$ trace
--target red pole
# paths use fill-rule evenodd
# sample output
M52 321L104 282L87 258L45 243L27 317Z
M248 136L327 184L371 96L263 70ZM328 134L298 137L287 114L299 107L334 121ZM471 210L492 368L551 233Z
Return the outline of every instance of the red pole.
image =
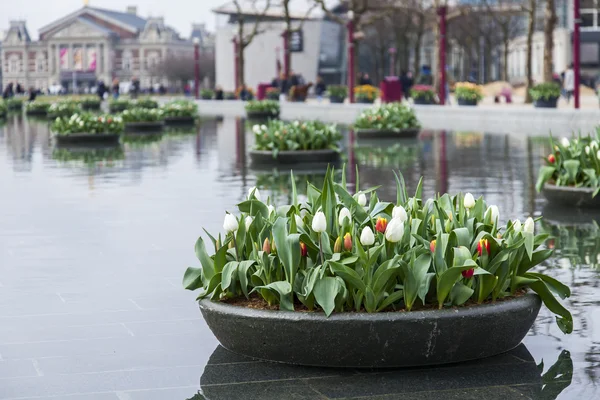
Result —
M239 87L239 47L237 38L233 38L234 50L234 62L235 64L234 69L235 77L234 82L235 80L235 85L234 92L235 90L236 92Z
M354 23L353 18L349 18L347 25L348 43L348 82L349 100L350 104L355 102L354 90L355 82L355 75L354 66L355 62L354 39Z
M580 0L573 0L574 12L574 21L573 44L573 60L574 82L574 99L575 109L580 109L580 25L581 21L580 16Z
M289 79L290 73L290 64L291 58L290 60L291 53L290 55L289 40L289 36L290 32L286 30L287 31L284 31L282 35L283 39L284 63L284 72L287 79Z
M195 91L195 98L198 99L201 97L199 96L200 92L199 88L200 82L200 74L199 59L200 55L199 46L199 39L195 37L194 42L194 47L195 57L194 55L195 63L195 87L194 85Z
M446 12L447 10L445 6L438 7L439 23L440 34L439 49L439 65L438 65L440 77L438 91L439 89L438 96L440 101L440 105L444 105L446 100L446 55Z

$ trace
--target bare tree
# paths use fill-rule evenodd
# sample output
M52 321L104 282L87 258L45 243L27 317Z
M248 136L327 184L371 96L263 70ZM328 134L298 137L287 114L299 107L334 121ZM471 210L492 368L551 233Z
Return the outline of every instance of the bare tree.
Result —
M285 59L284 65L289 69L285 71L286 76L289 76L291 67L291 52L289 48L289 44L292 33L294 29L293 24L294 19L291 12L291 8L290 8L292 0L281 0L281 6L283 9L284 20L286 28L284 34L287 36L288 48L284 55ZM316 2L309 8L304 16L301 20L300 25L295 29L302 29L303 24L308 18L311 13L317 6Z
M546 2L544 24L544 44L543 67L543 77L545 82L551 82L553 78L553 51L554 45L553 34L558 21L557 14L556 16L555 0L545 0Z
M166 78L171 82L175 83L179 88L183 88L187 82L195 78L195 61L193 55L181 55L179 56L170 56L152 68L152 75ZM210 53L201 53L199 61L200 71L200 82L207 78L214 83L215 76L214 55Z
M533 42L533 37L535 30L535 15L537 0L528 0L528 5L524 6L524 10L526 11L528 19L527 37L526 46L526 86L525 103L532 103L532 98L529 91L533 84L532 56Z
M232 0L236 10L237 33L236 36L238 53L237 58L238 63L237 68L238 74L237 79L240 85L245 85L245 77L244 70L245 64L244 51L251 43L256 36L262 32L259 28L260 24L271 7L271 0L265 0L262 7L259 6L260 0ZM250 14L253 21L249 33L246 32L246 20ZM250 7L250 12L242 6L247 3Z

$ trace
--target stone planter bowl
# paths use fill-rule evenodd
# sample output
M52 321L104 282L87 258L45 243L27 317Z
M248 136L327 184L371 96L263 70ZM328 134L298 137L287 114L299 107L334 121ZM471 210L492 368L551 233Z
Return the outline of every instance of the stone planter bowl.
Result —
M345 99L345 97L331 96L330 97L330 103L333 104L343 104Z
M542 190L544 197L552 204L565 206L570 208L572 207L593 208L600 209L600 194L595 197L591 197L595 189L589 188L563 187L550 184L545 184Z
M81 108L84 110L100 110L101 108L101 103L99 104L81 104Z
M125 123L125 132L161 132L164 126L164 121L158 121L156 122L133 122Z
M541 300L536 294L530 293L513 299L480 305L447 309L404 312L360 313L335 313L328 317L320 312L296 312L259 310L230 305L205 299L199 302L201 312L210 329L224 347L236 353L255 358L285 363L312 366L362 368L382 368L420 366L453 363L483 358L506 352L518 346L536 319L541 305Z
M45 117L48 115L48 111L46 110L26 110L25 114L29 116L32 116Z
M164 120L165 124L170 126L175 125L194 125L196 120L195 117L189 116L174 116L172 117L165 117Z
M371 129L356 129L355 132L358 138L361 139L405 139L410 138L412 139L417 138L420 132L420 128L410 128L408 129L399 130Z
M104 145L111 144L117 145L119 143L120 135L116 134L108 133L100 134L78 133L80 134L64 135L54 135L55 140L58 145L78 145L89 144L91 145L100 144Z
M429 100L431 99L421 98L414 98L414 104L417 105L434 105L436 104L435 101Z
M557 108L558 97L545 100L547 99L539 99L534 102L535 109L536 108Z
M458 104L461 106L477 106L478 102L477 100L461 98L457 98Z
M335 163L339 161L339 151L327 149L325 150L291 151L287 151L279 152L276 158L273 158L273 155L271 151L250 150L249 154L253 165L279 165L284 164L288 165L309 164L322 164Z
M279 112L275 114L271 113L272 112L258 111L247 111L246 114L248 119L262 120L269 119L278 119L279 117Z

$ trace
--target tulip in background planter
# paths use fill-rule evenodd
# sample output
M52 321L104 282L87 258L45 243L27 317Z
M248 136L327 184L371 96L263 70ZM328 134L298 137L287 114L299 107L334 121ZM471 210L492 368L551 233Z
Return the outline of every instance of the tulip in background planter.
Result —
M214 91L210 89L202 89L200 93L201 99L206 100L212 100L214 97Z
M421 198L422 180L418 183L415 198L409 198L402 175L396 177L396 199L394 203L380 201L374 188L361 192L358 179L353 193L347 191L344 174L341 183L333 181L334 171L328 168L322 189L307 184L306 201L301 202L292 175L291 204L274 207L268 198L264 203L257 188L250 188L247 199L238 205L237 215L226 213L223 226L225 234L209 235L209 244L199 237L194 250L203 267L186 269L182 285L189 290L200 289L200 309L209 327L224 347L250 357L302 365L341 367L390 367L444 364L491 356L515 348L533 324L542 302L557 315L557 325L565 334L572 331L572 316L555 297L555 293L562 298L570 297L569 287L532 269L553 254L543 246L547 234L536 234L533 218L500 225L498 208L470 195L442 195L428 201Z
M436 95L434 90L432 86L426 85L414 85L410 91L410 95L413 100L415 105L431 105L436 104Z
M28 102L25 107L25 111L26 115L31 116L40 116L44 117L48 115L48 111L51 105L50 103L41 101L34 101L32 102Z
M55 140L58 145L118 145L120 136L123 131L123 122L120 116L106 115L97 115L86 113L81 114L75 114L68 118L66 117L58 118L52 123L51 128L52 133Z
M164 114L161 109L153 108L133 108L124 111L121 115L125 126L125 131L129 133L137 133L142 134L147 133L154 134L163 130L165 124L164 121Z
M175 100L167 103L160 107L163 115L165 124L168 125L191 125L195 124L198 113L198 108L195 102L186 100Z
M547 82L536 85L530 89L530 93L534 101L535 108L557 108L557 103L561 93L561 88L557 83L551 82Z
M357 135L361 139L410 138L416 138L420 131L420 125L412 108L400 103L391 103L373 107L362 112L357 119L353 126Z
M279 101L271 100L252 100L247 102L245 106L246 114L249 119L278 119L280 112L280 106Z
M459 105L464 106L476 106L483 98L483 91L481 86L472 83L466 82L460 82L456 83L455 90L455 96Z
M346 96L347 98L348 90L347 86L341 85L331 85L327 87L328 96L329 94L330 103L335 104L340 104L344 103Z

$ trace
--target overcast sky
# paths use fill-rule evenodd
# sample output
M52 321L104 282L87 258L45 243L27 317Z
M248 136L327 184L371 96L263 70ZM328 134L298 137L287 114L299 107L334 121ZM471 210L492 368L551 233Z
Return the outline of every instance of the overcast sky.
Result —
M214 29L216 17L210 10L228 2L228 0L89 0L89 6L125 11L127 5L137 5L140 16L163 16L167 24L173 27L184 36L189 36L192 22L205 22L210 30ZM52 22L84 6L84 0L0 0L0 33L9 28L9 20L20 19L26 20L28 29L33 39L37 40L39 28Z

